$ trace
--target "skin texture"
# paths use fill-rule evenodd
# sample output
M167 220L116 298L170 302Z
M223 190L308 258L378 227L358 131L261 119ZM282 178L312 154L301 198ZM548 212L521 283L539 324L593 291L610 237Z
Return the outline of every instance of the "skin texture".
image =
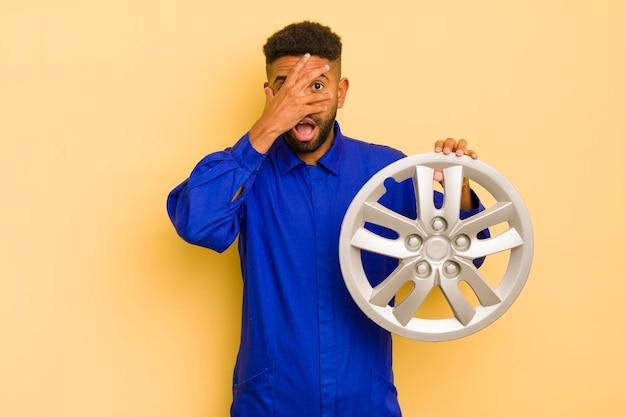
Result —
M249 131L251 144L259 153L266 153L277 138L284 134L287 142L299 158L308 164L313 165L330 149L335 134L333 126L337 110L343 107L349 86L348 78L341 78L341 66L339 61L332 61L316 56L306 54L300 57L290 56L281 57L266 66L267 81L264 85L265 103L262 114ZM467 148L467 141L463 139L457 140L449 138L435 141L434 152L459 156L467 155L474 159L479 158L475 151ZM461 200L461 208L467 210L473 208L469 179L464 179ZM443 181L443 174L439 171L433 176L436 181ZM240 190L233 199L240 194Z

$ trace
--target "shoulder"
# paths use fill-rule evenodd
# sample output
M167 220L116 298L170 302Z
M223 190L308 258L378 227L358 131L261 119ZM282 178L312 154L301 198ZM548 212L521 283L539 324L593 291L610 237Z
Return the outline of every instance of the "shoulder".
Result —
M375 162L378 164L386 165L396 161L406 156L403 152L390 146L365 141L344 136L345 149L346 155L350 158L356 155L363 160Z

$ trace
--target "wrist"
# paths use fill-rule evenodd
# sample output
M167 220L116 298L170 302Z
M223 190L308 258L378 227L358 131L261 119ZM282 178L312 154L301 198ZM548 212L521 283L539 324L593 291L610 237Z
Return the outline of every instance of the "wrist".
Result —
M272 127L266 124L261 120L258 120L251 128L249 132L250 142L253 148L260 153L266 153L269 149L273 143L280 134L272 129Z

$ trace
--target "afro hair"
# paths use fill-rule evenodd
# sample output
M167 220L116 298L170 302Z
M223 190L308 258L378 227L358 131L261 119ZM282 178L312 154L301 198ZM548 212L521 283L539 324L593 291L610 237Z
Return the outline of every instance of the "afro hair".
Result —
M330 61L336 61L341 57L342 45L340 37L336 34L328 27L315 22L307 21L294 23L287 26L272 35L263 47L263 51L265 55L267 64L271 64L275 60L284 56L301 56L307 53L327 59Z

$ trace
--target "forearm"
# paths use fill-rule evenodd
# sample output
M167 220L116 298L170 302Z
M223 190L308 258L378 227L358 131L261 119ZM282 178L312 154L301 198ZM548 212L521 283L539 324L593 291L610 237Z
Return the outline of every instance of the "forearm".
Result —
M461 195L460 206L462 210L472 210L478 208L477 201L473 197L469 179L463 178L462 190Z
M252 147L246 134L233 148L211 154L198 163L188 178L173 190L168 196L167 209L171 220L179 235L188 242L222 252L234 241L239 232L239 222L238 215L246 189L251 188L256 173L265 156L252 149Z

